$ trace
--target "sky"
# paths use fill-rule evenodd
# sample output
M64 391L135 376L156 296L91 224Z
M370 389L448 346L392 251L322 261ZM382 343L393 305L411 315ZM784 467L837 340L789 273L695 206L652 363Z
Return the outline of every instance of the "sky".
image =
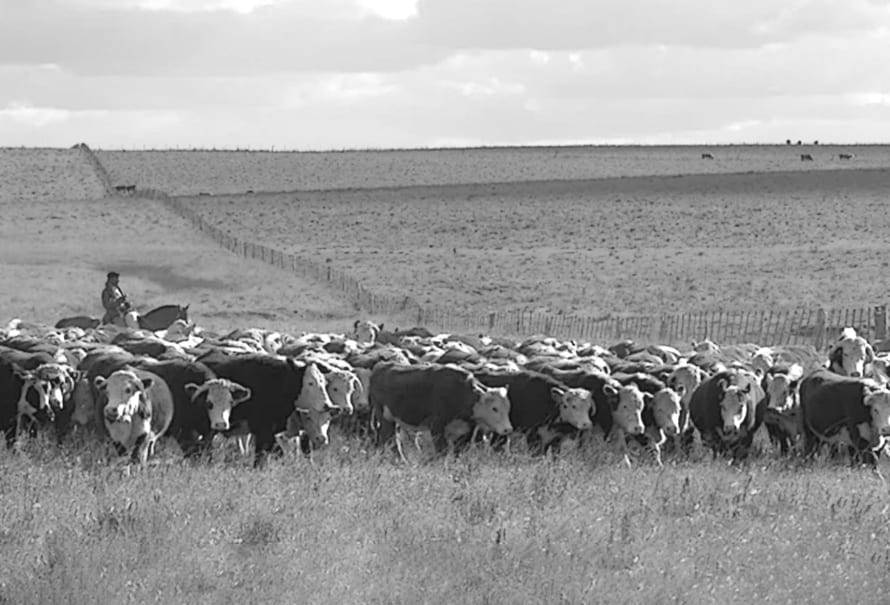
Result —
M785 139L845 143L890 141L890 0L0 0L0 146L68 146L81 141L98 148L201 148L328 149L539 144L651 144L782 143Z

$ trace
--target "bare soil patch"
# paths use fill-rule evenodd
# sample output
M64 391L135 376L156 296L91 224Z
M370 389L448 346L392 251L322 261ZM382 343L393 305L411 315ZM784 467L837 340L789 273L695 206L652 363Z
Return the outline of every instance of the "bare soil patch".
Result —
M890 265L885 252L890 242L890 218L885 210L890 170L870 170L640 178L298 193L257 196L196 197L187 199L208 221L241 238L332 263L380 292L411 294L423 304L475 311L528 307L591 314L672 312L705 309L755 309L804 306L844 307L886 302L888 289L882 278Z

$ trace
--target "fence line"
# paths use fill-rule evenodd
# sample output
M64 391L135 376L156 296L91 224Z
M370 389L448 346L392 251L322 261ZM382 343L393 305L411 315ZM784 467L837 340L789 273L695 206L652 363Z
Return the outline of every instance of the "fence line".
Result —
M729 344L749 342L772 345L812 345L819 349L838 336L844 327L850 327L871 340L883 340L886 336L887 314L885 305L848 309L828 309L804 307L778 310L713 310L673 314L593 317L527 309L499 310L481 314L462 312L449 308L422 305L410 295L394 295L371 291L352 276L333 267L329 263L244 240L224 232L207 221L185 202L159 191L139 190L139 196L158 199L222 247L245 258L256 259L313 281L323 282L344 295L370 315L405 315L420 325L435 330L478 332L520 337L538 334L602 343L631 339L644 343L682 345L708 338L716 342Z
M80 150L92 167L104 190L106 196L114 195L114 190L110 177L107 171L90 148L84 143L79 143L73 147Z

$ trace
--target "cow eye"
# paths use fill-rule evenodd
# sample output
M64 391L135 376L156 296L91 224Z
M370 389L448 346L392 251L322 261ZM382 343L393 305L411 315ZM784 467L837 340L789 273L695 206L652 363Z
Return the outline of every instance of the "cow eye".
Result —
M208 400L207 403L207 408L211 410L214 408L214 403Z

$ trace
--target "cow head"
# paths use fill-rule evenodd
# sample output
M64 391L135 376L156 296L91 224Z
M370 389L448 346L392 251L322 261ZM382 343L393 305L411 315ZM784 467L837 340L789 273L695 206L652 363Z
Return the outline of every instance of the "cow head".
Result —
M67 366L55 363L48 363L40 366L33 372L34 382L33 388L40 391L41 400L45 402L51 411L57 413L63 410L74 389L75 383L80 377L81 373L74 369Z
M767 373L764 378L764 388L768 401L768 407L780 410L785 410L797 407L799 382L802 375L802 368L796 364L786 373Z
M704 341L698 342L693 341L691 344L693 351L697 353L716 353L720 352L719 346L709 339L705 339Z
M726 378L720 378L717 383L720 394L719 402L722 421L722 435L726 438L733 438L737 436L749 415L749 403L752 385L748 383L743 386L736 384L731 385Z
M636 435L642 434L645 429L642 418L642 413L647 398L634 383L617 388L617 399L612 411L612 418L614 423L627 434ZM608 388L615 390L614 387L607 385Z
M262 348L268 353L273 355L278 353L278 351L283 347L283 339L281 333L272 331L264 333L262 339Z
M367 320L363 321L356 320L353 326L354 328L354 339L360 343L371 343L375 342L378 334L383 328L383 324L377 325Z
M126 370L118 370L106 378L98 375L94 380L94 386L105 395L107 402L102 413L108 423L128 422L138 415L144 418L150 414L150 410L146 404L146 390L152 386L154 380L150 377L140 378L132 371Z
M303 378L300 392L295 404L296 408L307 410L309 409L319 412L327 411L335 407L332 403L327 392L327 381L324 374L315 363L310 363L303 369Z
M311 409L304 409L296 408L293 414L288 418L287 425L287 435L293 435L304 434L314 448L320 448L329 444L329 432L332 416L331 412L326 410L321 412Z
M354 412L353 400L355 389L362 389L361 384L354 373L336 368L331 368L329 372L324 375L327 383L327 393L333 406L350 414Z
M872 348L863 337L857 335L853 328L845 328L841 337L832 347L829 353L829 368L839 374L854 377L863 377L866 363L871 363L874 359L874 352Z
M560 421L567 423L580 430L590 429L592 425L591 417L595 412L595 405L589 390L581 388L573 388L565 389L558 387L551 387L551 396L558 405Z
M487 387L475 382L473 386L475 397L472 415L477 424L482 430L504 435L509 434L513 429L509 418L510 406L506 387Z
M45 389L41 388L36 378L32 372L25 371L13 365L14 376L22 383L17 406L17 413L19 417L27 417L33 421L37 421L45 419L54 420L53 411L48 402Z
M700 385L704 378L704 372L697 366L689 364L685 364L676 367L667 379L667 386L681 394L681 403L684 409L688 409L692 394Z
M761 348L756 351L752 357L750 364L751 368L756 372L758 372L762 375L764 375L774 366L774 360L771 349L766 348Z
M872 390L867 389L863 399L864 405L869 408L871 416L871 426L875 437L890 437L890 392L885 388L870 389Z
M650 404L653 414L656 426L669 436L675 436L679 434L680 430L681 394L670 388L665 388L655 393Z
M227 379L217 378L205 381L201 386L190 382L184 386L185 391L193 402L199 403L202 399L206 408L212 430L225 431L231 429L230 420L231 412L238 404L248 400L252 395L251 390Z

